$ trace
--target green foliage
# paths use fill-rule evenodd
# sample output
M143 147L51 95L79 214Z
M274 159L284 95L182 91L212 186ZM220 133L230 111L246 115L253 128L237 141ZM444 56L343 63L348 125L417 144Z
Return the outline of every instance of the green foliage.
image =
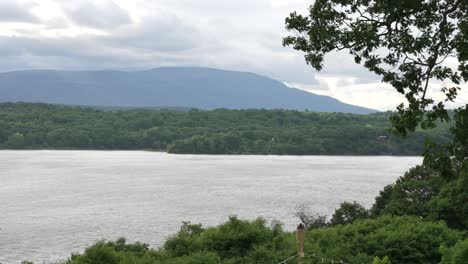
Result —
M374 258L372 264L391 264L391 262L387 256L386 256L382 258L376 257Z
M459 170L456 178L449 181L446 180L437 173L423 166L418 166L412 169L394 183L385 187L376 198L376 201L371 210L372 216L377 217L385 214L400 215L413 215L432 220L443 220L452 228L467 230L468 226L468 163L466 160Z
M130 244L126 243L125 239L121 238L114 242L99 241L92 246L86 249L83 254L74 254L67 260L66 264L123 264L137 263L139 264L150 263L160 263L160 256L154 251L149 249L148 245L140 243Z
M450 129L452 134L454 135L453 140L450 144L436 143L438 144L433 143L429 144L424 154L424 165L438 172L444 178L448 180L453 180L456 176L462 165L468 155L468 104L465 108L461 108L455 111L453 116L454 122L454 126Z
M139 243L128 244L122 239L115 242L100 241L86 249L84 253L72 255L66 264L110 264L114 263L125 264L135 263L140 264L167 264L182 264L191 263L196 264L209 263L241 264L277 263L295 254L297 249L296 244L295 234L283 231L280 224L274 223L269 225L262 219L251 221L240 220L236 217L230 217L227 222L215 227L206 228L188 223L184 223L179 232L167 240L163 248L157 250L149 249L147 245ZM466 244L455 244L462 237L459 232L448 229L443 222L426 222L416 217L404 217L384 216L379 218L370 220L358 220L350 224L327 228L316 229L306 232L305 249L305 263L320 263L319 259L313 255L353 263L437 263L441 260L440 247L447 258L460 255Z
M144 244L127 244L122 239L115 242L99 242L86 249L84 253L72 255L66 264L79 264L83 263L92 264L117 263L121 264L134 263L177 264L246 263L275 263L280 261L285 257L295 253L295 241L292 234L284 232L279 224L274 223L269 227L263 218L252 221L241 220L231 216L227 222L217 227L203 228L199 225L194 225L187 222L183 224L179 232L165 242L164 247L158 250L150 249Z
M443 146L434 144L425 153L425 160L423 166L419 166L410 170L394 184L385 187L378 197L371 211L374 217L385 214L402 215L414 215L428 219L445 221L451 228L462 229L468 229L468 184L468 162L466 161L468 145L468 109L458 109L454 114L455 125L451 130L454 135L453 143Z
M462 108L455 111L454 119L455 125L451 129L451 131L454 135L454 141L451 147L450 153L454 156L455 160L464 161L468 155L468 105L466 105L464 109Z
M305 53L305 61L317 70L322 70L325 55L331 52L345 50L351 54L357 64L362 64L369 71L381 77L381 81L389 84L406 97L407 105L402 104L397 108L399 113L391 118L395 131L405 136L410 131L415 131L419 124L423 128L433 128L437 119L446 121L450 118L444 107L444 103L455 99L462 83L468 81L468 53L466 49L468 45L468 2L463 0L443 1L436 0L420 1L354 0L316 0L310 8L307 17L293 12L286 20L286 26L293 34L284 38L283 44ZM434 80L448 82L450 86L442 85L441 90L445 95L445 100L438 102L430 97L429 82ZM443 62L448 57L453 57L457 63L455 67L451 67ZM430 112L425 111L430 107L432 108Z
M212 111L128 110L116 111L100 111L88 108L42 104L16 103L0 103L0 148L22 148L33 149L40 148L63 149L147 149L167 151L175 153L224 154L289 154L302 155L309 154L352 155L378 155L382 154L405 155L419 155L424 151L423 143L427 137L435 141L449 143L452 139L447 124L430 132L420 131L410 136L405 140L390 135L389 113L382 113L367 115L357 115L337 113L322 113L281 110L232 110L220 109ZM388 140L380 141L376 139L380 136L386 136Z
M443 187L439 195L430 202L431 218L434 219L438 219L446 221L449 226L455 228L468 230L468 161L465 161L464 164L460 170L459 175L456 180L453 181Z
M344 202L340 204L340 207L336 209L329 223L333 226L343 224L349 224L357 220L361 219L365 219L369 217L369 212L361 205L355 201L352 203L348 202Z
M333 259L339 257L344 261L350 263L371 263L376 255L381 258L387 256L392 263L397 263L402 264L406 263L417 264L437 263L442 259L438 249L442 244L453 245L462 237L460 233L450 229L442 222L426 222L417 217L404 216L400 217L386 215L375 219L359 220L347 225L339 225L332 228L316 229L308 232L305 247L305 252L313 252L318 255Z
M176 264L216 264L220 263L220 259L215 253L211 252L197 252L189 255L170 259L166 260L161 263Z
M267 226L265 220L260 218L254 221L249 221L241 220L236 217L230 217L227 222L219 226L206 229L199 229L196 226L197 231L193 233L193 226L184 224L178 234L167 240L164 246L165 251L171 256L182 256L189 255L195 252L204 251L214 252L224 261L235 263L241 261L241 263L258 263L280 261L283 256L291 254L291 249L294 245L294 241L286 235L279 224L274 223L271 227Z
M354 201L353 203L347 202L340 203L340 207L336 209L329 222L327 219L327 216L317 214L311 210L308 204L300 204L295 208L294 215L305 225L308 230L310 230L328 227L339 225L349 224L355 221L369 218L370 212L361 205Z
M386 186L376 198L376 200L371 210L373 216L388 214L399 215L414 215L422 217L427 217L429 214L429 202L438 195L443 184L445 184L444 180L435 172L423 166L417 166L408 171L393 184Z
M439 263L444 264L466 264L468 259L468 239L465 239L465 240L457 242L453 247L449 248L445 246L441 246L442 257L442 261Z
M8 137L6 144L6 146L10 147L8 148L18 149L23 148L25 144L25 138L23 134L19 133L15 133Z

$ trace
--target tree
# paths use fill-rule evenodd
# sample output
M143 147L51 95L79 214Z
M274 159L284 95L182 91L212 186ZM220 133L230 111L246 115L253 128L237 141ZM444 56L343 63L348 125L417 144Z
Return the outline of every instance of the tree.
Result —
M441 249L442 255L442 259L441 264L465 264L468 259L468 239L467 239L459 241L454 247L448 248L444 245Z
M305 61L319 72L323 68L324 56L332 52L347 51L353 56L356 63L361 64L368 70L380 77L382 82L389 84L406 97L406 105L402 103L397 108L397 113L390 117L393 131L404 137L418 128L433 129L439 121L450 121L451 117L445 108L445 104L456 99L461 84L468 82L468 0L449 0L445 1L433 0L418 1L410 0L316 0L309 10L309 14L305 16L293 12L286 19L286 28L295 34L283 38L283 44L305 53ZM387 186L377 199L372 211L377 214L388 213L401 215L410 214L426 217L429 213L432 218L446 220L452 227L467 228L466 217L466 185L463 179L462 166L468 154L468 104L456 110L453 116L454 120L452 130L453 142L446 144L437 143L428 141L424 155L424 172L421 168L411 171L392 186ZM441 90L445 95L444 99L438 101L432 98L429 84L433 82L441 83ZM452 64L447 63L448 58L452 59ZM444 190L440 191L441 186L445 186Z
M114 243L105 243L104 241L100 241L91 247L86 249L83 255L74 255L69 259L67 263L85 264L85 263L108 264L118 264L120 261L120 257L114 246Z
M391 264L391 262L387 256L386 256L382 258L376 257L374 258L372 264Z
M371 210L373 216L377 216L386 214L401 215L414 215L422 217L427 217L429 214L429 202L438 195L442 186L445 183L441 177L439 177L437 173L423 166L417 166L408 171L393 184L386 186L376 198L376 200Z
M404 135L415 130L420 124L422 128L433 128L437 119L448 121L449 117L443 103L455 100L461 83L468 80L468 2L464 0L449 0L445 1L433 0L420 1L398 0L389 1L385 0L318 0L310 7L308 17L293 12L286 20L286 28L295 34L284 38L283 44L305 53L305 61L318 71L322 69L325 55L333 51L347 50L358 64L362 63L365 68L381 77L382 82L389 84L406 97L407 105L401 104L397 107L399 113L390 118L397 133ZM445 100L437 101L430 97L429 85L430 81L448 82L448 85L442 85L441 90L445 95ZM456 66L450 66L445 61L450 57L457 61ZM433 111L425 111L430 107Z
M432 200L429 205L432 218L438 220L444 220L450 227L468 230L468 160L464 162L464 163L456 180L452 181L443 187L439 195Z
M419 264L439 263L441 259L441 254L438 249L444 244L450 247L456 244L459 240L463 238L463 233L448 228L444 222L428 222L414 216L394 216L386 215L375 219L368 219L360 221L356 221L351 224L337 226L329 228L314 229L306 233L305 252L313 252L321 256L332 259L340 258L346 263L371 263L375 257L386 258L393 263L403 264Z
M19 133L15 133L10 136L9 137L6 143L8 147L14 148L15 149L19 149L24 147L25 142L25 138L23 134Z
M227 222L215 227L210 227L205 229L198 225L192 225L185 222L178 233L165 241L164 250L166 256L173 258L183 258L199 252L208 252L213 253L222 260L213 263L276 263L284 259L285 256L290 256L295 250L295 241L292 235L282 230L281 224L274 222L269 226L265 220L261 218L251 221L242 220L232 215Z
M456 178L468 154L468 105L463 109L459 109L454 112L454 125L451 129L453 139L451 143L447 144L438 144L430 142L424 154L425 157L424 164L428 167L440 173L441 176L449 180Z
M318 214L312 211L310 207L306 204L299 204L295 209L294 215L306 226L306 228L310 230L315 229L326 227L328 226L327 216Z
M365 219L369 217L369 212L361 205L355 201L352 203L348 202L344 202L340 204L340 207L336 209L330 221L331 225L348 224L353 222L356 220L361 219Z

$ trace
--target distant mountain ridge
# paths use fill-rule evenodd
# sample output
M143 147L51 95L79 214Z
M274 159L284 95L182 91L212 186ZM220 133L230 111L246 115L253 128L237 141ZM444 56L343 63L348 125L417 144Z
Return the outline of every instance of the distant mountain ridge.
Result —
M57 104L132 107L156 107L160 106L189 107L204 109L226 108L231 109L247 109L252 108L306 110L321 112L342 112L360 114L378 112L375 110L343 103L331 97L319 95L289 87L278 81L252 73L205 68L187 67L167 67L143 71L129 72L108 70L104 71L71 71L49 70L31 70L0 73L0 102L16 101L31 102L41 102Z

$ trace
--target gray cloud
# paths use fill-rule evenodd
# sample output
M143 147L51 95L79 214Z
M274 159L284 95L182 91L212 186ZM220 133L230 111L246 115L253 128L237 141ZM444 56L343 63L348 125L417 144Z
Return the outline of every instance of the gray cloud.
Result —
M271 5L269 1L252 1L246 0L230 1L208 0L197 1L189 0L160 0L156 1L155 5L162 6L175 10L190 10L194 14L210 14L210 17L217 17L215 16L224 17L234 15L240 16L256 14L270 10L271 10Z
M142 69L163 66L201 66L253 72L271 77L284 82L304 85L325 91L328 87L316 81L314 70L304 62L303 54L282 46L282 38L287 34L284 29L284 18L293 10L306 10L308 3L301 0L280 1L276 0L265 1L241 0L236 1L202 0L198 1L184 0L177 1L169 0L135 0L135 6L142 11L136 14L122 8L124 0L115 1L107 0L97 1L83 0L56 1L63 12L62 16L52 17L46 22L55 21L54 25L42 24L44 30L63 30L70 27L69 20L75 25L93 29L100 29L104 34L78 34L73 37L58 35L47 35L30 33L37 29L17 30L20 34L16 37L0 37L0 53L9 58L0 60L0 71L46 67L65 69ZM322 74L356 78L355 83L366 83L375 82L377 78L358 65L354 64L353 58L345 54L333 54L328 57ZM138 17L132 21L130 15Z
M98 35L81 35L73 37L52 37L21 35L23 36L0 36L0 71L6 71L22 69L47 68L53 68L79 70L96 69L145 69L162 66L199 65L203 42L196 29L173 14L168 14L162 17L154 18L146 17L138 23L127 25L112 31L112 34Z
M283 81L312 84L316 83L312 69L305 64L301 54L282 47L281 41L282 37L283 16L273 14L271 6L264 1L250 2L244 0L229 4L227 9L216 1L203 1L196 4L190 1L172 2L162 0L157 3L149 2L146 8L151 11L152 16L144 16L137 22L106 30L108 34L99 36L56 37L52 38L38 37L0 37L0 54L16 55L20 63L16 63L14 69L19 69L22 62L25 68L32 68L41 64L26 60L23 58L45 62L50 59L50 67L57 63L56 68L88 69L105 68L130 68L139 69L162 66L195 66L214 67L235 70L256 72ZM0 67L11 71L11 63L3 64L0 60ZM277 24L280 30L263 30L271 27L270 23ZM83 5L81 0L73 6L69 4L68 9ZM213 5L218 12L212 12L208 7ZM262 23L254 23L257 17ZM254 9L243 11L248 6ZM190 15L179 11L186 10Z
M123 25L130 24L132 21L127 11L124 10L112 1L99 2L88 0L81 0L79 1L65 1L60 3L64 11L69 18L71 20L78 25L94 28L114 28Z
M174 14L166 14L162 16L144 18L139 23L128 25L117 30L112 35L101 38L101 40L105 42L106 45L113 46L127 47L133 49L140 49L149 52L155 51L160 52L169 52L190 50L199 45L202 40L197 28L188 24Z
M354 58L344 50L339 52L331 53L325 56L324 69L319 73L327 75L339 76L347 78L354 77L356 84L367 83L371 83L380 82L381 78L377 75L369 71L363 66L355 63ZM345 83L340 83L343 85Z
M32 5L28 4L23 4L12 2L0 2L0 22L21 22L32 23L40 21L35 15L31 13L31 9Z
M155 52L147 53L136 51L130 48L117 45L113 46L106 45L106 40L99 38L62 38L58 39L48 38L6 37L0 37L0 66L8 70L33 69L43 68L54 69L87 70L102 69L130 69L149 68L155 66L156 62L158 66L183 64L183 61L168 54L159 54Z
M353 84L353 82L348 79L342 79L338 80L338 81L336 85L339 87L349 86Z

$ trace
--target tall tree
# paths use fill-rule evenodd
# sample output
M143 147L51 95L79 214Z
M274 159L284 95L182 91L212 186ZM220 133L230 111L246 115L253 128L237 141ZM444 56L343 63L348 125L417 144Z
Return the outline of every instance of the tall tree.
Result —
M460 83L468 81L468 1L462 0L316 0L309 10L309 14L305 16L293 12L286 19L286 28L293 34L284 38L283 44L305 53L305 61L318 71L322 69L325 54L335 51L346 50L353 56L356 63L362 63L365 68L381 77L383 82L388 83L406 97L407 104L402 104L397 107L398 112L391 118L395 132L404 135L415 130L419 125L423 128L433 128L436 120L450 120L444 104L455 99L460 89ZM438 101L432 98L429 91L429 85L432 80L442 82L441 89L445 96L444 100ZM447 63L448 57L457 62L455 66Z

